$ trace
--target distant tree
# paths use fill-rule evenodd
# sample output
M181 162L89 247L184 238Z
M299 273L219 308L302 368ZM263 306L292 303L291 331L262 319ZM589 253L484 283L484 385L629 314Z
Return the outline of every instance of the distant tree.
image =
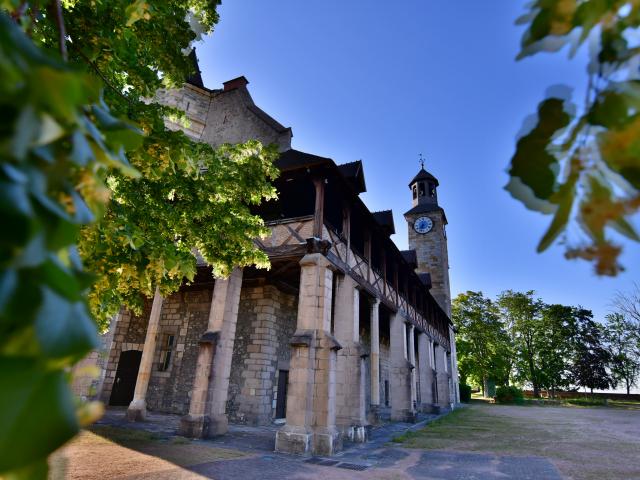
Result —
M534 291L529 291L524 293L507 290L498 296L498 304L514 349L515 371L516 380L532 384L534 396L540 397L541 375L539 361L539 353L544 347L540 333L542 324L541 319L541 313L543 306L542 301L534 298Z
M621 0L565 0L559 1L536 0L527 3L526 12L516 23L526 25L518 60L541 52L555 52L568 45L572 56L586 41L592 46L587 71L588 85L583 105L573 104L571 88L567 86L550 88L545 99L538 106L536 115L528 118L511 161L506 189L529 209L554 216L537 249L541 253L559 238L566 249L566 258L579 258L593 262L597 275L615 275L623 269L618 259L623 247L608 235L610 228L636 242L640 237L629 219L640 210L640 89L638 63L640 56L640 45L636 34L640 25L640 3ZM568 224L579 236L570 240L566 234Z
M630 321L634 323L636 328L640 330L640 285L634 283L633 288L627 292L617 292L614 298L613 303L613 308L626 317Z
M640 374L640 335L635 325L619 313L613 313L606 316L605 335L606 345L611 356L611 372L614 380L624 383L627 393L630 394L630 389L638 384L638 378Z
M510 359L510 349L509 338L499 317L497 307L489 298L485 298L481 292L468 291L459 295L452 301L452 318L458 332L456 336L458 364L462 381L470 381L474 384L480 386L485 396L487 382L491 379L501 384L508 382Z
M616 386L615 380L610 374L608 370L611 364L611 355L603 343L604 327L592 319L592 311L578 308L576 317L578 324L573 342L574 349L572 370L573 384L590 389L592 394L594 389L605 390Z
M540 384L550 392L551 398L555 397L556 390L569 385L571 381L571 340L575 335L576 327L575 308L558 304L544 305L541 311L540 324L537 329L538 343L540 347L538 351L539 377Z

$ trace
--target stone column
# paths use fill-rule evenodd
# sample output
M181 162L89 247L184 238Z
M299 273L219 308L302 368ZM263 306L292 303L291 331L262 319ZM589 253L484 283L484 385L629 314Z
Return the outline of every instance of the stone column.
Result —
M337 356L336 395L336 422L340 430L351 440L357 442L366 442L365 376L365 363L366 354L360 342L359 327L359 292L353 279L348 276L337 276L335 308L334 329L335 337L342 347Z
M451 370L453 385L454 393L454 403L460 403L459 380L459 375L457 361L457 354L455 338L455 332L452 325L449 328L450 337L451 353Z
M438 344L435 350L435 362L437 378L438 404L441 408L445 408L449 406L449 379L445 364L445 351L442 346Z
M392 313L390 317L390 339L391 381L391 419L395 421L413 421L413 411L411 401L410 365L406 357L407 346L406 325L404 320L399 313Z
M408 359L410 366L410 378L411 404L414 411L415 411L417 404L417 388L416 381L417 369L415 351L415 328L413 324L406 324L406 329L407 327L409 332L408 349Z
M234 269L228 279L216 279L206 333L201 337L194 381L188 414L182 418L179 430L180 434L189 437L206 437L224 434L228 429L228 419L225 411L228 392L229 379L242 281L242 269Z
M137 377L133 400L127 409L126 416L129 421L144 421L146 417L146 396L151 373L155 350L159 323L163 300L158 288L156 288L147 328L144 346Z
M371 404L374 416L378 416L376 411L380 405L380 351L379 328L379 312L380 300L376 298L370 303L370 343L370 362L371 366L370 370L371 396Z
M419 363L418 367L421 393L421 403L420 408L422 412L429 413L432 409L432 373L431 360L430 343L426 334L420 333L418 336L418 341Z
M297 329L291 341L292 351L290 365L287 401L286 424L276 434L276 451L302 454L331 455L341 448L341 438L335 425L335 384L337 352L341 347L330 333L332 282L333 273L329 268L330 263L324 255L310 248L311 252L304 256L300 262L301 268Z

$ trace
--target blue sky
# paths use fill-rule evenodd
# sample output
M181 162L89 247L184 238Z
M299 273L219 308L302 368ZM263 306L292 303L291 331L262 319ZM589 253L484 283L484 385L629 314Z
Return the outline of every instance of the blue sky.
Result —
M468 290L480 290L493 297L504 289L535 290L546 302L585 306L601 318L609 311L609 302L617 290L629 290L633 281L639 278L640 246L627 244L622 260L629 270L613 279L595 277L590 263L564 260L562 247L555 246L539 256L534 250L551 218L527 210L502 189L508 180L505 170L514 151L515 138L525 117L533 112L548 86L564 82L575 87L578 95L586 83L584 54L571 62L565 53L543 55L515 62L522 29L513 22L523 11L524 2L503 0L481 1L303 1L295 0L227 2L220 8L221 20L214 34L197 47L204 83L210 88L220 88L222 82L240 75L248 77L250 91L257 104L283 124L294 128L293 148L332 158L338 163L363 159L368 192L362 196L371 210L393 209L397 234L393 237L400 248L407 247L407 226L402 215L412 204L407 183L419 171L418 154L426 155L426 168L440 180L439 200L447 215L452 295Z

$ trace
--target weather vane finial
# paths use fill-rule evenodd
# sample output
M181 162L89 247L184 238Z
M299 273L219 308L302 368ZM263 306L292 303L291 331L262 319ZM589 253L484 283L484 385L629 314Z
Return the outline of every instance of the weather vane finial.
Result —
M420 153L419 156L419 163L421 164L421 168L424 169L424 163L425 163L422 153Z

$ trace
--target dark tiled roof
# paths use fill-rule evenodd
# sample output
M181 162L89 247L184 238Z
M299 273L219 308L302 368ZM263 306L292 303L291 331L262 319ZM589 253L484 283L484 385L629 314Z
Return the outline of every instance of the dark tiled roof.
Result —
M272 128L279 133L283 133L292 129L289 127L285 127L257 106L255 105L248 105L247 108L259 118Z
M440 185L439 184L438 180L431 174L427 172L424 168L421 168L421 169L418 173L409 184L409 186L413 185L416 182L420 180L430 180L434 181L436 186Z
M404 250L400 252L403 257L407 263L413 267L415 269L417 266L417 258L416 251L412 249L410 250Z
M198 60L196 54L195 47L190 51L189 57L193 64L195 72L186 79L186 83L193 85L200 88L205 88L203 82L201 75L201 72L199 68Z
M357 194L361 193L366 192L366 186L364 176L364 172L361 159L353 162L338 165L339 169L343 175L351 184L354 188Z
M391 210L384 210L386 211L372 212L373 217L380 226L387 230L389 235L395 234L393 214Z
M418 276L422 283L429 289L432 287L432 282L430 273L419 273Z
M424 213L435 212L440 212L444 215L444 209L436 204L420 204L405 212L405 215L412 214ZM445 218L445 223L447 223L446 220L446 215Z
M330 164L334 162L330 159L303 152L294 149L290 149L281 153L277 161L276 159L275 165L282 171L325 164Z

